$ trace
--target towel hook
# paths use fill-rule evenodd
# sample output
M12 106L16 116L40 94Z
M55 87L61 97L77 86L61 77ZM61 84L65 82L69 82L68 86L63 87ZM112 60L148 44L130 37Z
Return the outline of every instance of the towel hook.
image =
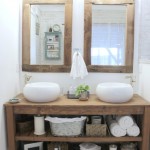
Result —
M81 48L74 48L73 51L78 53L76 54L79 55L80 49Z

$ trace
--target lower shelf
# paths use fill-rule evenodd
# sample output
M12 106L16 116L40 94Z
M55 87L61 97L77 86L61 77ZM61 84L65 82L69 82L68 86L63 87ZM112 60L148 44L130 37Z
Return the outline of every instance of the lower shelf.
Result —
M135 137L131 137L127 136L123 137L114 137L110 136L102 137L89 137L85 136L73 137L59 137L53 136L49 133L51 132L46 132L46 134L38 136L39 135L34 135L34 133L33 132L29 132L24 134L19 135L21 134L16 134L15 139L17 141L50 141L55 142L53 141L58 142L109 142L107 143L114 142L138 142L142 141L142 137L141 136Z

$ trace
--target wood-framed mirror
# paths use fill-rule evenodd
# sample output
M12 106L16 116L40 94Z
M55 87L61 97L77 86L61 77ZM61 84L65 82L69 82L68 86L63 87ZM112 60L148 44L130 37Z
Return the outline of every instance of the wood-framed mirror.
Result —
M134 40L134 0L85 0L84 17L85 17L84 22L84 58L89 72L99 72L120 73L133 73L133 62Z
M72 0L23 0L23 9L22 32L22 70L30 72L69 72L71 67L71 63L72 31Z

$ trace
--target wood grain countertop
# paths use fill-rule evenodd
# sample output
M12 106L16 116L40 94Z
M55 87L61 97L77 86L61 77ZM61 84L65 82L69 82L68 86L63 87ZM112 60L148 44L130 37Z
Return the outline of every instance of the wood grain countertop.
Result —
M146 101L145 99L140 96L136 94L134 94L134 95L130 101L123 103L110 103L104 102L100 100L95 96L97 95L91 94L88 100L87 101L83 101L76 99L68 99L66 95L60 97L56 100L51 102L42 103L38 103L27 101L27 100L23 95L22 93L18 95L17 94L16 98L20 99L19 103L12 104L9 102L8 102L3 105L8 106L19 106L17 107L22 106L44 106L42 105L50 106L72 106L76 107L80 106L84 107L85 106L109 106L107 107L112 106L112 107L114 106L118 106L116 107L121 106L119 107L124 106L150 106L150 102Z

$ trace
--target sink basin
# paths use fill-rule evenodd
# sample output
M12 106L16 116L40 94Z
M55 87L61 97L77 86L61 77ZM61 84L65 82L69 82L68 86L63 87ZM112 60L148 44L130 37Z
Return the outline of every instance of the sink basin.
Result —
M35 82L37 83L32 83L26 84L23 90L23 93L25 97L28 101L35 102L48 102L56 100L60 95L60 87L57 83L47 82Z
M131 85L129 84L124 83L112 82L107 82L105 83L101 83L97 85L96 92L97 97L101 100L105 102L116 103L121 103L129 101L132 98L133 94L133 89Z

